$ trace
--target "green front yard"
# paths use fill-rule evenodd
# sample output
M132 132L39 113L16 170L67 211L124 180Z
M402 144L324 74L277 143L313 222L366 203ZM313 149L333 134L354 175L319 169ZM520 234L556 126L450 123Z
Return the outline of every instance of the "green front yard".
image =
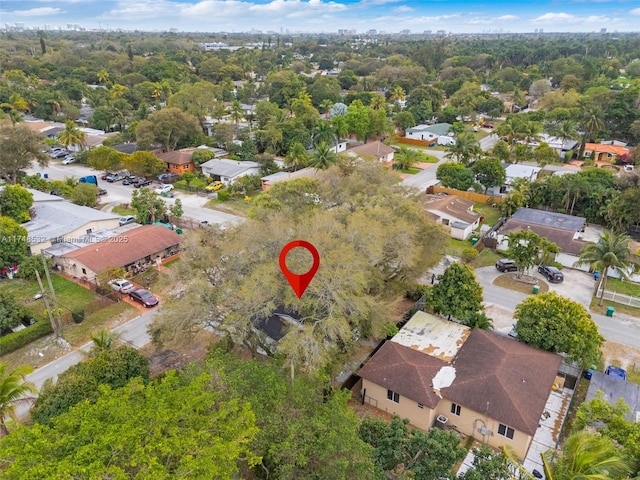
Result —
M618 279L609 277L606 284L606 290L610 291L640 298L640 285L629 281L622 281Z

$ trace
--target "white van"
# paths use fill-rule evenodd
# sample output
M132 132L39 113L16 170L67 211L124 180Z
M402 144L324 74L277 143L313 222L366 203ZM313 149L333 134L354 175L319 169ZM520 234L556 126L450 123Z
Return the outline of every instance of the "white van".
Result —
M437 144L440 145L447 146L451 146L456 144L456 139L449 136L439 136L437 140Z

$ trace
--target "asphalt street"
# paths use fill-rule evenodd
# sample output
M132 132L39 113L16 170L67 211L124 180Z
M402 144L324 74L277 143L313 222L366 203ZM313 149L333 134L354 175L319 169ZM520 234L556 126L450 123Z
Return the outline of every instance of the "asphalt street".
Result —
M78 178L89 175L98 175L98 183L100 187L105 189L108 193L100 199L102 203L130 203L131 195L135 187L122 185L122 182L109 183L99 179L103 172L98 172L86 166L73 164L69 165L61 165L59 160L51 160L48 166L44 168L37 166L26 170L30 174L38 173L42 175L47 174L49 179L60 180L70 177ZM204 207L209 198L174 190L174 198L165 198L166 202L169 206L178 198L182 201L184 216L199 221L207 221L211 223L230 225L241 223L244 219L234 215ZM154 189L158 187L160 183L156 182L148 188Z

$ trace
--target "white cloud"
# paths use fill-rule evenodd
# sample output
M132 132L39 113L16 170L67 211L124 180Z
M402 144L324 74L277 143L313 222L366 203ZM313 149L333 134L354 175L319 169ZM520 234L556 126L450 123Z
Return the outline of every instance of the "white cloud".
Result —
M415 11L415 9L409 6L403 5L393 9L393 11L397 12L398 13L406 13L410 12Z
M497 21L509 21L518 20L520 17L513 15L502 15L504 16L500 16L495 19Z
M640 15L640 8L637 8L632 10L629 12L631 15Z
M564 22L569 21L573 21L577 18L573 15L568 14L564 13L546 13L538 17L533 20L535 22L551 22L562 21Z
M32 17L49 16L56 15L62 12L61 8L45 7L41 7L39 8L33 8L26 10L17 10L10 12L13 15L20 17Z

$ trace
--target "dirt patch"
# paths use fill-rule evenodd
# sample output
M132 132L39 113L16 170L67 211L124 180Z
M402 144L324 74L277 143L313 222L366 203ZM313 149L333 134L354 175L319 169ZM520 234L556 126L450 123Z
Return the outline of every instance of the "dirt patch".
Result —
M612 364L628 370L640 370L640 350L626 345L610 341L605 341L601 351L602 351L603 360L605 365L609 365Z
M549 287L547 283L541 280L531 276L524 275L520 278L518 278L516 273L506 273L497 277L493 282L494 285L523 293L530 294L532 292L534 285L537 285L539 289L539 293L545 293L549 291Z

